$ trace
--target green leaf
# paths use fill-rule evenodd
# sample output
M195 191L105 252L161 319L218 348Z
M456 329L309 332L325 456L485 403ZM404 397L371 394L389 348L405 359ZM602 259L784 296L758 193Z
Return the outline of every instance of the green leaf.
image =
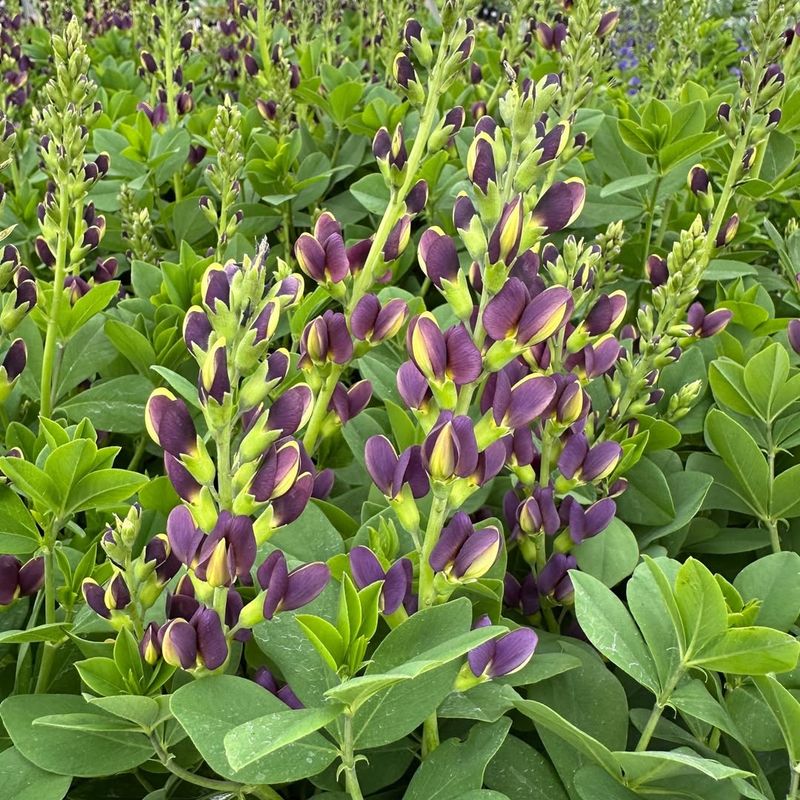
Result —
M0 552L15 555L29 555L39 548L40 537L36 523L22 500L6 483L0 486Z
M772 672L779 673L794 669L800 655L800 642L790 635L765 627L742 627L729 630L719 639L690 661L691 665L733 674L750 675L762 675Z
M650 173L648 174L627 176L613 181L601 188L599 197L603 198L651 184L658 177L656 173Z
M619 134L623 142L630 148L636 152L645 155L654 155L655 149L652 134L631 120L618 120L618 128Z
M289 744L254 762L242 770L235 770L227 758L224 744L226 736L238 727L264 716L278 713L293 714L280 700L252 681L243 678L223 675L210 677L184 685L171 696L170 709L212 770L227 779L248 783L270 784L297 781L317 774L327 767L337 757L337 751L325 738L316 733Z
M607 586L614 586L632 573L639 559L639 548L636 538L625 523L615 517L604 531L582 542L573 549L573 553L582 572L592 575Z
M739 740L743 738L737 729L726 707L717 700L700 680L692 679L680 685L670 696L669 703L683 713L689 715L720 729Z
M783 631L788 631L800 615L800 556L797 552L785 551L765 556L745 567L734 580L734 586L740 593L744 601L760 600L760 606L753 622L758 625L774 628Z
M150 729L156 724L161 715L161 710L157 701L150 697L134 695L121 695L117 696L93 698L89 700L91 705L96 706L113 715L133 722L145 729Z
M139 730L139 726L127 720L103 714L91 713L70 713L66 714L56 714L39 717L33 722L34 726L42 726L67 730L89 731L97 733L110 733L122 731L130 731L135 732Z
M332 704L328 707L318 708L288 709L271 713L241 724L226 733L224 739L225 752L231 766L238 771L313 733L333 721L341 712L342 706Z
M96 428L117 433L140 433L144 427L144 409L153 387L152 383L140 376L129 375L120 377L97 383L90 388L61 403L60 408L65 412L68 419L76 423L87 416Z
M484 781L489 788L502 792L511 798L530 800L568 800L568 797L552 766L544 756L524 741L512 735L508 735L499 750L489 764L486 770Z
M468 738L464 743L451 739L444 742L426 759L414 774L402 800L460 800L472 790L480 789L483 783L483 776L488 764L498 751L506 737L511 724L510 720L503 718L492 724L476 724L471 730Z
M718 453L727 467L735 477L743 494L751 506L762 513L766 512L766 505L770 487L769 469L765 458L752 436L737 422L718 409L712 409L706 417L706 435L713 450Z
M458 662L451 661L411 681L404 681L369 699L354 716L353 723L356 746L361 749L381 746L405 736L421 724L450 692L459 668ZM471 603L464 597L441 605L421 610L391 632L376 649L366 672L368 676L385 674L439 646L445 646L454 638L471 630L472 616Z
M761 418L768 421L774 417L774 406L776 398L781 388L785 383L789 373L789 358L785 348L780 344L775 342L748 360L743 372L744 382L750 397Z
M320 508L313 503L309 503L299 518L293 522L279 529L269 540L269 544L280 549L288 556L300 562L325 561L346 551L342 537Z
M350 705L358 706L371 696L385 687L401 681L414 679L448 663L493 638L506 632L507 628L500 626L486 626L457 635L401 664L386 673L372 674L352 678L326 692L326 696Z
M727 608L723 594L712 573L700 561L690 557L680 568L676 577L674 592L675 600L682 621L686 639L686 655L690 658L703 651L706 645L722 636L727 627Z
M603 655L636 680L657 695L660 688L656 668L644 641L631 616L620 599L598 579L573 569L570 573L575 589L575 606L577 619L584 633Z
M57 774L40 768L23 756L17 748L10 747L0 752L0 773L3 779L2 795L6 798L17 800L60 800L67 794L72 780L70 776Z
M62 622L44 624L21 630L8 630L0 632L0 644L20 644L38 642L57 642L64 638L66 631L72 627L70 623Z
M609 774L615 777L621 777L620 768L612 752L600 742L569 722L552 709L538 701L521 699L515 703L516 710L533 720L537 725L556 734L597 765L601 767Z
M770 505L770 515L773 519L790 518L800 516L800 494L797 490L800 480L800 464L796 464L775 477L772 487L772 495Z
M627 522L633 524L657 526L668 524L675 517L675 507L668 483L661 469L650 458L644 457L626 474L628 486L624 494L617 499L618 515Z
M103 469L89 474L75 485L68 498L66 511L73 514L86 509L101 509L117 505L128 499L147 483L147 478L135 472L121 469Z
M151 343L142 333L132 326L115 319L108 319L105 324L104 330L107 337L118 351L133 365L140 374L149 378L151 365L155 364L157 360L156 354Z
M575 775L575 787L579 800L637 800L640 796L624 786L620 781L597 766L590 764L581 768Z
M751 677L754 683L775 717L785 740L790 759L795 764L800 763L800 701L772 675Z
M368 211L379 216L383 214L389 202L389 190L386 185L383 176L379 173L372 173L353 183L350 187L350 192L363 207Z
M30 499L43 510L57 511L59 504L58 499L59 493L55 484L45 472L33 464L22 459L16 458L2 457L0 461L0 468L20 492Z
M716 780L721 780L737 777L750 777L752 773L727 765L715 760L701 757L687 748L678 748L672 751L660 752L619 752L615 754L630 783L635 786L643 785L689 772L699 772Z
M756 407L752 401L744 381L744 367L729 358L719 358L712 362L709 369L709 382L716 401L737 413L749 416L757 414Z
M80 298L69 308L69 312L66 316L67 324L61 326L63 338L68 338L83 326L93 317L102 311L118 293L120 285L119 281L110 281L92 286L88 292Z
M662 558L657 561L645 556L644 562L637 567L627 585L627 599L630 610L643 635L656 666L661 683L665 684L676 671L685 648L685 636L681 619L669 579L661 567L661 562L671 563Z
M139 733L124 731L106 731L101 733L72 729L68 730L33 724L38 718L54 714L91 713L92 707L78 695L51 695L15 695L8 698L0 705L0 716L17 750L34 764L42 769L61 775L81 777L95 777L126 772L149 760L153 754L152 745L147 737Z

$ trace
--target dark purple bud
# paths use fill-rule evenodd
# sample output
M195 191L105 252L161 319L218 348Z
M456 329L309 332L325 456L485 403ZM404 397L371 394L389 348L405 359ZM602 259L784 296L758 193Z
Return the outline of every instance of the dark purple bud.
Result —
M455 243L439 226L433 226L425 231L421 236L418 247L418 257L421 268L425 274L437 288L442 289L442 279L452 282L456 279L460 268Z
M478 63L473 61L470 66L470 81L474 86L482 82L483 76L481 67Z
M468 653L468 661L471 671L476 677L497 678L512 674L523 668L531 659L538 643L538 636L531 628L521 627L482 644Z
M215 610L207 608L201 608L193 620L196 634L197 655L205 668L211 671L218 669L228 660L228 647L220 618Z
M6 353L2 363L2 366L5 371L7 378L11 381L15 380L22 372L26 366L27 356L27 349L24 340L20 338L13 342Z
M787 328L787 337L790 345L795 352L800 355L800 319L793 319L789 321Z
M83 582L81 588L86 603L93 611L103 618L110 619L111 613L105 602L105 591L95 580L86 578ZM3 584L2 577L0 573L0 588ZM0 604L3 604L3 598L0 594Z
M666 260L656 255L651 255L647 257L646 265L646 269L651 285L655 288L666 283L669 277L669 273Z
M158 639L164 661L172 666L189 669L195 666L198 654L197 645L197 633L195 627L184 619L173 619L167 623L159 630Z
M11 555L0 555L0 606L5 606L9 605L16 599L19 587L19 575L21 564L19 560ZM101 596L102 598L102 589L98 586Z

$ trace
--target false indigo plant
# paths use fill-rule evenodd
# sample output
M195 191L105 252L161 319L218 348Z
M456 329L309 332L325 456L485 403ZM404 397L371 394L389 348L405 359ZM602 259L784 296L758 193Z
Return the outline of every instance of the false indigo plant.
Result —
M0 126L0 424L0 652L3 796L82 797L112 791L132 797L378 798L752 798L800 800L798 419L800 412L800 237L794 216L799 122L797 3L759 0L750 19L727 27L711 2L665 3L652 25L646 9L610 8L595 0L478 9L463 0L426 5L277 2L187 3L135 0L4 9L0 52L7 83Z

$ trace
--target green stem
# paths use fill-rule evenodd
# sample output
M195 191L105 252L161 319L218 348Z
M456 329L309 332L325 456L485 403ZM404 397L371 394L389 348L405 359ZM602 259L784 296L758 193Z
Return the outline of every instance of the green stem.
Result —
M177 113L173 63L173 50L174 46L171 13L169 8L163 16L165 49L164 50L164 71L166 99L170 128L177 128ZM177 201L179 198L179 187L176 181L177 173L174 180Z
M363 795L359 783L355 765L354 750L354 741L352 723L352 716L345 714L343 724L343 741L342 766L344 770L346 790L352 800L363 800Z
M56 623L56 601L54 545L54 535L50 533L45 544L44 559L45 619L46 624ZM43 645L42 656L36 683L35 692L40 693L45 692L49 684L50 674L55 656L56 648L53 643L48 642Z
M709 260L715 247L716 238L724 222L726 211L731 199L736 181L749 137L745 134L740 137L733 153L731 163L721 195L710 224L706 239L705 249L704 253L706 262Z
M358 301L371 287L374 281L374 271L389 235L403 210L406 197L416 181L418 171L426 149L439 102L443 63L447 54L447 33L442 38L436 61L432 69L426 100L420 119L420 123L406 165L406 176L400 188L393 192L390 202L382 218L363 268L353 282L352 295L348 304L348 311L352 311Z
M41 381L40 412L41 416L50 417L54 400L56 378L55 371L56 353L58 338L58 319L64 293L64 283L67 255L67 245L69 233L69 193L66 186L60 188L59 209L59 231L52 289L52 297L48 317L42 363Z
M800 763L791 765L791 775L789 791L787 796L787 800L800 800Z
M328 406L339 378L343 370L343 366L334 365L331 372L316 399L314 408L303 439L303 443L307 451L312 454L320 436L323 422L328 412Z
M217 465L218 493L220 508L230 510L232 505L231 446L231 427L229 423L217 433L215 437L217 452Z
M425 759L439 746L440 742L438 726L438 719L435 711L429 717L425 719L423 724L422 747L422 758Z
M774 445L772 425L771 421L766 424L766 438L768 458L768 463L770 480L769 485L769 495L767 499L767 507L772 507L772 494L775 478L775 467L776 449ZM773 553L781 552L781 544L777 520L771 517L766 517L763 521L767 527L770 535L770 540Z
M438 540L447 515L449 495L449 489L442 492L434 491L434 498L423 541L422 552L420 556L419 575L419 604L421 609L430 607L435 603L434 572L429 563L430 556Z
M215 791L239 794L245 789L244 785L236 782L218 780L197 775L175 763L174 756L165 749L156 734L151 734L150 739L156 755L164 767L175 776L188 783Z
M635 752L642 752L646 750L648 746L665 707L667 706L672 693L675 689L685 673L686 669L683 660L675 670L673 674L666 683L658 696L655 704L635 748Z
M267 40L266 17L266 4L265 0L258 0L257 11L257 32L258 44L262 65L262 69L266 71L270 62L269 46Z
M642 272L645 274L648 255L650 254L650 247L656 209L657 197L661 182L660 176L655 180L653 191L650 200L644 238L644 250Z

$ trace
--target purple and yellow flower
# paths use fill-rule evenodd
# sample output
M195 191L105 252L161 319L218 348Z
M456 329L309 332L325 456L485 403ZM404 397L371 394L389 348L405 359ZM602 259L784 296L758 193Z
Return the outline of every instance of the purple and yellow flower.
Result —
M531 628L521 627L492 639L469 651L467 658L470 670L475 677L484 680L500 678L510 675L522 669L531 659L538 643L538 636ZM491 624L487 615L477 620L473 628L485 627Z
M572 224L582 212L587 191L581 178L570 178L565 181L554 183L538 200L530 217L533 224L542 228L545 235L560 231Z
M502 538L498 529L494 527L476 529L464 512L458 512L443 529L438 540L431 553L429 563L434 572L453 582L465 582L477 580L485 575L492 567L496 561L502 545Z
M398 455L390 441L384 435L376 435L367 440L365 447L365 461L366 467L374 483L387 498L394 499L399 497L404 487L408 485L413 499L423 498L429 492L429 481L423 465L420 445L413 445Z
M12 555L0 555L0 606L8 606L21 596L30 596L36 593L42 586L44 582L44 559L40 557L33 558L24 563Z
M408 304L400 298L391 299L383 305L375 294L365 294L357 303L350 317L350 329L354 337L360 341L365 341L375 345L393 337L400 331L408 316Z
M428 380L441 384L448 380L459 386L470 383L478 378L482 370L481 355L465 327L461 324L450 327L443 333L432 314L425 312L412 319L409 325L407 336L407 349L415 365Z
M334 284L343 281L351 273L344 241L340 225L330 212L325 212L317 219L313 234L304 231L297 240L294 249L296 260L303 272L318 283Z
M316 318L307 324L302 333L300 350L301 354L300 366L306 368L310 364L322 365L328 363L345 364L353 357L353 342L343 313L328 310L321 316Z
M350 551L349 556L350 570L356 587L360 590L376 582L383 582L379 599L379 610L386 615L391 615L401 607L411 590L413 571L411 561L406 558L401 558L385 570L372 550L364 546L357 546Z
M437 422L425 438L421 450L423 466L433 481L450 481L456 478L467 478L475 473L479 464L479 452L474 427L471 419L467 416L454 416L449 412L442 412Z
M330 578L330 570L324 562L313 562L289 571L284 554L277 550L270 554L257 571L257 581L266 594L264 600L263 613L264 619L271 620L278 612L294 610L311 603L324 589Z
M558 469L566 479L589 483L602 480L607 477L613 472L622 456L622 448L617 442L609 440L590 446L588 439L584 433L575 433L568 437L558 460Z

